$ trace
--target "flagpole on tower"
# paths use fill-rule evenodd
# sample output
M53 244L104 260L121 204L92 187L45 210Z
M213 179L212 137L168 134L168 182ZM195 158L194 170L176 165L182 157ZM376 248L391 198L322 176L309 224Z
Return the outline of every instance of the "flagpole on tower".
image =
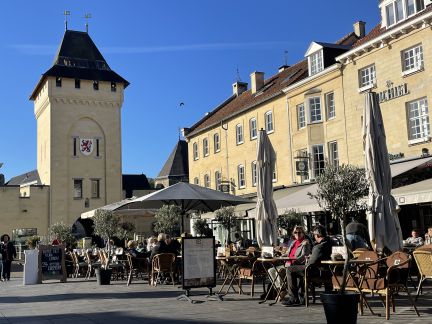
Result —
M68 29L68 18L66 17L70 16L70 11L65 10L63 14L65 17L65 23L64 21L65 25L65 31L69 30Z

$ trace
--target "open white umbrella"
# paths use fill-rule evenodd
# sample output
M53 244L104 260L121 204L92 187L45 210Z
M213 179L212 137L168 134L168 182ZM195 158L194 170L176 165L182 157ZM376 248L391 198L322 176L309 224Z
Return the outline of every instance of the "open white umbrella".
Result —
M222 207L229 206L235 206L237 205L251 202L250 200L207 188L188 183L180 182L145 196L137 198L121 206L118 210L131 209L156 209L160 208L164 205L173 205L177 206L181 209L182 217L182 229L184 229L184 215L191 211L212 212Z
M365 159L366 176L369 182L369 194L367 215L371 242L377 251L382 251L385 247L393 252L402 249L403 246L402 235L397 213L400 210L395 199L391 194L392 180L385 133L382 116L378 100L378 96L373 92L368 92L365 97L365 105L363 117L363 135Z
M273 182L272 184L273 175L276 159L276 154L265 131L261 129L258 134L257 149L257 201L256 214L257 238L260 246L268 246L273 244L277 244L277 209L273 197Z

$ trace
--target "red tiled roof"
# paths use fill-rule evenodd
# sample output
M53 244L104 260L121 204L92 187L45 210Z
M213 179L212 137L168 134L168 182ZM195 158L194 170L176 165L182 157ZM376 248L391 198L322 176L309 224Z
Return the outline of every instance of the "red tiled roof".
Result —
M307 60L302 60L302 61L271 77L264 82L264 86L253 95L250 90L244 92L237 97L233 96L211 113L203 118L190 128L190 132L188 136L194 135L207 128L218 124L222 121L239 113L245 111L274 97L283 94L282 89L308 76L308 67Z
M405 20L403 20L399 23L389 28L383 27L381 27L381 23L380 23L373 28L366 36L354 43L353 48L358 47L371 40L378 37L384 33L385 32L390 31L397 28L401 25L410 21L411 21L424 14L432 11L432 6L428 6L425 8L426 9L419 12L415 15Z

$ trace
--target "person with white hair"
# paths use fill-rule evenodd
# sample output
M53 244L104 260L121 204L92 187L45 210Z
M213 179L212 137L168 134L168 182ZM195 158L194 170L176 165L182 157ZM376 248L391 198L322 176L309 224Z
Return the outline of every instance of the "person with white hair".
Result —
M165 242L165 235L164 233L160 233L158 236L158 241L151 251L150 260L151 261L156 254L164 253L168 253L170 252Z

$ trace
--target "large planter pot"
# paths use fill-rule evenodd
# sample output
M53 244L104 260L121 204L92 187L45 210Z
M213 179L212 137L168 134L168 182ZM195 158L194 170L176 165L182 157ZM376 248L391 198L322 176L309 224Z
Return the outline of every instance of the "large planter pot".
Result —
M346 292L343 295L338 292L329 292L327 293L321 293L320 295L324 308L327 321L328 324L357 324L357 315L359 298L359 294L356 293Z
M109 285L112 273L112 269L102 269L99 268L95 269L96 279L97 277L97 283L100 285Z

